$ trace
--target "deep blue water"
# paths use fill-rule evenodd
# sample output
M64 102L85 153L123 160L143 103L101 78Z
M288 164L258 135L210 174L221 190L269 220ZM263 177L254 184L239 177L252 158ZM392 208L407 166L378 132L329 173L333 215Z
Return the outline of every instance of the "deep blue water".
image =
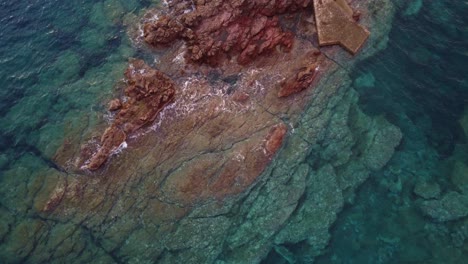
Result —
M394 21L387 49L358 65L352 74L354 85L360 96L360 106L368 115L382 115L402 130L404 138L395 155L384 169L375 173L359 190L354 203L344 208L332 230L332 238L325 254L318 259L317 263L462 263L468 259L468 221L464 219L439 224L419 213L419 199L413 192L416 182L427 181L438 183L443 193L453 190L458 190L451 179L455 164L468 164L467 136L460 120L468 113L468 3L464 1L442 0L426 0L418 13L408 14L406 5L401 5ZM120 79L128 58L136 52L126 36L125 24L138 16L138 11L149 5L151 1L114 1L78 0L66 1L52 0L4 1L0 5L0 178L4 171L20 168L34 169L43 166L54 166L51 157L63 140L65 123L80 115L84 111L97 112L111 93L115 80ZM308 249L299 245L291 245L291 251L295 253L299 262ZM5 207L0 200L0 208Z

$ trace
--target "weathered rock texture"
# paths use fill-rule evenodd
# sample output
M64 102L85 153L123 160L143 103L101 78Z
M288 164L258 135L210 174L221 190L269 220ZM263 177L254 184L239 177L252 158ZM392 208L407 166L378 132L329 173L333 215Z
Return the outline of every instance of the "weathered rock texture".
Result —
M240 0L218 1L214 0L200 1L179 1L169 1L170 11L168 15L164 14L153 22L147 22L144 27L144 37L146 42L155 46L171 43L182 38L188 47L186 57L192 61L203 62L218 64L219 60L237 57L237 63L246 64L254 60L258 55L270 53L278 47L282 47L286 50L290 50L293 43L293 33L280 24L279 14L291 13L311 6L311 0L265 1L246 1Z
M354 19L356 15L345 0L336 1L332 0L321 1L303 0L269 1L258 0L252 1L237 0L221 1L213 0L193 1L169 0L170 14L162 14L144 24L144 38L147 43L156 47L170 44L180 39L184 39L187 49L186 57L190 60L196 62L206 62L216 66L222 60L229 60L234 57L241 64L247 64L254 60L257 56L271 53L277 48L281 48L285 51L291 50L295 36L290 24L285 18L286 14L298 15L310 12L315 4L315 15L317 22L317 29L320 45L330 45L339 44L351 52L356 53L366 40L370 32L358 25Z
M43 170L31 182L18 184L15 196L5 198L5 208L0 206L0 211L13 210L19 215L30 215L23 221L8 219L2 222L11 223L8 232L2 234L0 254L6 262L145 263L257 263L274 248L288 254L284 244L305 243L313 249L311 257L318 255L328 242L328 229L345 202L351 199L355 188L367 178L370 172L384 166L401 138L401 132L382 118L371 118L362 113L357 106L357 97L346 69L328 58L334 51L320 52L314 38L315 19L310 1L170 1L165 19L160 15L155 29L153 23L146 27L145 39L152 44L169 44L159 58L160 64L148 66L139 61L133 62L126 74L128 84L123 97L111 104L110 110L117 111L109 125L103 122L92 132L85 133L86 122L69 125L69 139L57 153L56 160L65 170ZM85 147L95 135L102 138L95 150L108 154L103 145L112 152L125 140L129 147L106 162L104 166L92 173L79 169L83 164L89 168L97 167L101 160L91 167L84 157L95 159L99 155ZM223 22L225 29L241 33L246 39L233 39L235 46L229 46L220 26ZM382 14L388 14L388 9L377 9L367 21L387 23ZM360 2L360 9L364 15L370 4ZM221 48L230 47L227 51L210 50L220 42ZM380 2L391 8L390 1L378 0L370 3ZM257 32L251 25L258 25L261 30ZM208 23L208 17L217 23ZM218 25L212 31L209 25Z
M443 196L441 199L424 201L421 203L420 207L423 213L437 221L443 222L448 221L455 220L468 216L468 194L461 194L455 191L451 191Z
M360 16L360 14L354 11L349 5L346 0L314 0L315 16L317 23L317 30L319 42L321 46L330 45L334 45L338 44L350 52L354 54L359 50L368 38L370 33L364 28L356 23Z
M118 111L112 124L103 132L97 152L93 153L92 146L85 146L79 159L77 165L86 169L95 170L102 166L109 156L125 143L126 137L133 134L139 129L153 122L156 118L159 112L167 105L173 101L175 92L174 83L164 74L147 66L142 60L136 60L131 63L125 74L126 80L128 85L125 91L126 100L122 105L119 99L112 100L110 104L109 110L114 111Z

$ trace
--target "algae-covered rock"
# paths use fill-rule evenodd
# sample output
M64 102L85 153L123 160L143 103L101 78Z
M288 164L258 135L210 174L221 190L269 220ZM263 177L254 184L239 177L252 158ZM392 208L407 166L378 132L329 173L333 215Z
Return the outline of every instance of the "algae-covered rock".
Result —
M440 194L441 190L439 184L432 182L420 181L415 185L414 192L417 195L425 199L437 198Z
M452 183L460 190L466 193L468 190L468 165L465 163L461 161L456 161L452 170L451 179Z
M0 255L5 263L13 263L26 258L34 249L34 242L38 239L41 234L44 223L39 220L25 219L13 226L11 231L2 244L5 243L6 246L0 247Z
M459 120L459 122L461 126L462 127L466 137L468 137L468 107L465 107L465 110L462 116Z
M42 82L46 83L49 85L57 85L69 82L77 77L80 70L81 64L81 59L80 54L72 51L65 51L59 55L50 67L49 67L42 73L40 78Z
M315 252L318 252L326 246L329 238L328 229L331 224L335 221L337 212L340 211L344 203L341 190L338 185L335 173L333 167L329 165L326 165L318 171L309 174L306 191L303 195L303 202L298 205L295 211L284 228L275 236L275 244L290 243L297 243L306 240L311 245Z
M9 159L7 155L5 154L0 154L0 170L1 170L8 165L9 161Z
M354 86L358 88L373 88L375 85L375 80L376 82L374 75L370 72L369 72L359 76L354 82Z
M406 16L413 16L418 14L421 9L423 5L423 0L410 0L412 1L408 1L405 11L402 13Z
M402 136L400 129L394 126L384 126L376 132L370 145L363 153L367 156L366 161L366 165L373 170L377 170L382 168L386 164L393 154L394 150L400 143ZM380 122L388 122L383 120Z
M437 221L443 222L447 221L456 220L464 217L468 215L468 194L461 194L455 191L451 191L438 200L423 201L420 206L423 213Z

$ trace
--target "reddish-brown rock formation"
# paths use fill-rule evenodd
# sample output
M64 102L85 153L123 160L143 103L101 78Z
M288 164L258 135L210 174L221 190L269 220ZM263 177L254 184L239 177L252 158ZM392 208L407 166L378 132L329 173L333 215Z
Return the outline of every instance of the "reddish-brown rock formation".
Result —
M142 61L133 61L125 72L127 84L124 97L112 100L108 109L113 112L113 122L104 130L97 148L92 140L87 143L71 139L58 151L56 161L72 171L97 170L128 140L131 149L121 152L105 169L95 172L102 177L73 177L57 180L55 190L46 192L37 205L38 210L63 217L74 213L76 218L85 217L89 211L97 212L93 222L102 221L109 214L120 214L138 201L143 201L150 208L154 208L154 215L144 215L147 222L171 221L190 211L192 207L215 200L221 200L241 194L253 186L285 141L288 126L294 127L312 93L312 89L322 74L334 64L319 51L313 38L315 25L310 1L208 1L198 0L191 12L184 12L192 1L170 1L168 14L145 24L145 40L153 45L171 45L160 53L158 70L152 69ZM190 62L195 61L208 63L187 63L180 55L186 53ZM95 135L89 132L83 138L88 140ZM250 63L245 66L230 62L234 58L241 64ZM172 212L180 212L175 216L167 216ZM179 87L176 99L174 87ZM80 131L74 138L82 138ZM122 204L116 208L116 199ZM259 56L268 52L269 56ZM287 49L276 49L281 46Z
M154 121L159 112L174 99L175 89L173 82L165 75L157 70L153 69L148 66L141 60L135 60L130 65L125 74L128 85L125 91L126 101L122 104L118 98L111 101L109 110L119 110L116 114L115 121L106 129L101 138L99 149L89 157L89 148L83 153L81 159L85 161L84 168L95 170L99 168L108 158L108 157L124 143L128 135L133 133L142 127Z
M222 1L216 0L193 1L193 6L186 6L191 1L171 1L171 13L160 17L154 21L148 22L144 25L144 38L149 45L158 46L168 44L179 38L184 40L187 46L187 58L192 61L216 64L223 58L237 57L237 62L244 65L255 59L258 55L270 53L278 47L290 50L292 46L294 37L292 32L284 28L278 14L293 13L306 8L311 8L312 0L297 0L271 1L257 0L253 1L237 0Z
M324 58L318 50L314 51L311 51L304 55L301 59L299 63L295 66L294 71L298 73L293 75L288 78L282 83L281 88L278 93L278 97L286 97L292 94L297 93L309 87L312 83L317 75L320 65L323 62Z
M281 147L283 140L284 137L287 131L287 127L283 124L279 124L271 129L266 139L265 146L266 152L267 150L268 155L272 156L271 155L277 152L277 150Z
M168 3L169 11L164 15L152 13L151 19L146 20L143 28L145 41L150 45L162 47L172 45L170 51L164 55L162 69L176 78L186 78L201 71L210 76L211 68L197 63L188 67L178 58L184 53L189 62L204 62L211 66L217 64L221 74L217 71L218 78L229 78L240 74L244 69L240 66L229 63L234 57L240 65L250 63L250 66L263 68L265 72L270 71L270 76L276 78L266 82L270 90L274 89L277 97L288 97L311 86L320 71L322 65L324 69L329 62L321 52L315 47L312 40L306 41L295 36L307 37L306 28L314 28L312 6L313 0L266 1L262 0L251 1L235 0L226 1L208 0L191 1L175 0ZM78 159L74 164L90 170L97 170L115 152L124 144L126 139L142 127L153 122L164 106L173 101L175 84L166 75L145 65L143 61L133 61L125 73L128 86L125 90L125 98L112 100L109 104L109 110L115 112L115 121L103 132L97 148L90 143L84 145ZM316 21L323 24L322 15L332 10L333 18L332 22L341 21L349 23L355 13L344 0L336 1L315 2ZM265 74L258 76L252 74L240 83L229 88L233 93L229 99L232 103L238 103L248 105L250 100L259 101L258 92L251 89L240 89L235 87L259 86L259 78L266 78ZM219 109L216 102L205 96L203 100L206 104L204 116L208 117ZM268 112L283 108L267 97L265 102L270 108ZM208 133L215 135L226 133L218 128L212 127ZM200 87L199 89L207 91L220 88ZM343 29L342 34L354 33ZM177 85L184 86L188 85L186 81ZM268 52L270 56L257 57ZM194 102L186 102L185 108ZM333 13L336 8L342 13ZM319 37L322 29L318 25ZM225 85L219 82L213 86ZM197 104L204 105L200 100Z
M114 111L118 110L122 107L122 103L121 103L120 99L114 99L109 102L109 106L108 110L110 111Z
M208 0L190 1L177 0L169 2L170 13L162 15L157 18L147 22L144 26L144 38L147 43L156 47L170 44L179 39L183 40L186 44L186 57L192 62L203 62L213 65L218 64L222 58L230 60L234 56L239 64L248 64L259 55L270 53L278 47L282 47L286 51L291 49L294 39L294 33L286 27L282 17L286 14L294 14L311 8L313 3L315 7L315 14L320 45L333 45L338 44L354 54L359 50L368 37L369 32L355 22L360 18L360 12L354 12L346 0L295 0L273 1L257 0L253 1L237 0L222 1L216 0Z
M225 196L238 194L247 189L257 178L282 145L287 129L286 125L279 123L267 131L263 131L246 140L244 144L240 144L233 146L231 151L216 153L211 153L193 161L184 164L192 169L189 170L183 169L174 173L173 177L167 180L162 190L165 194L170 194L172 199L185 204L189 204L200 201L204 201L215 198L222 200Z

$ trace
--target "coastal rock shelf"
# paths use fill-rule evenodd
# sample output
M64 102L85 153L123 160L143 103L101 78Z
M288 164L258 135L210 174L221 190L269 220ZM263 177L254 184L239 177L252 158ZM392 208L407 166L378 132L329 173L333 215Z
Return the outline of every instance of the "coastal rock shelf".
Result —
M251 63L259 56L269 55L275 57L290 52L296 39L296 33L301 33L302 28L298 28L298 23L285 15L297 13L307 15L306 9L311 9L312 2L308 0L302 1L267 2L261 1L243 1L234 0L221 2L213 1L198 1L194 4L188 1L169 1L169 12L163 14L153 13L153 19L144 23L143 32L145 42L152 46L162 48L183 41L184 46L177 56L183 55L189 62L206 63L212 66L217 65L221 72L229 71L233 74L240 74L244 69L230 65L234 59L241 65ZM170 78L158 71L151 69L140 60L129 66L126 75L129 86L125 92L128 100L120 111L121 104L119 99L111 101L109 110L119 110L114 123L106 129L101 138L98 150L93 152L92 144L83 148L81 157L76 161L82 169L96 170L115 152L125 143L127 135L154 121L161 110L174 99L175 88ZM352 20L354 13L346 1L322 1L313 1L315 10L316 24L320 45L340 44L354 54L367 40L369 32ZM310 87L318 73L320 66L326 65L325 58L315 47L302 43L296 43L306 53L289 63L294 67L293 72L280 73L282 78L278 93L278 97L286 97ZM194 67L186 74L175 73L172 69L168 69L174 78L182 78L193 75L198 68ZM248 92L238 96L248 98ZM172 65L168 61L161 64Z
M354 34L358 27L350 12L358 6L361 13L360 23L371 29L390 18L393 7L390 0L337 2L314 8L314 0L263 1L173 0L155 10L151 10L141 19L141 25L129 33L146 54L145 60L132 60L126 72L122 90L108 105L107 120L86 131L87 124L72 124L67 139L53 157L58 168L41 171L28 188L34 196L26 200L29 214L34 215L28 221L12 224L11 233L24 233L21 241L11 242L7 236L4 240L9 251L18 253L7 260L26 260L32 263L48 261L65 262L77 251L74 262L133 263L258 263L272 250L287 254L286 244L306 243L318 256L329 240L328 230L346 201L371 172L384 166L401 140L401 131L383 119L367 117L357 106L357 95L352 89L348 71L329 57L346 52L337 47L321 49L320 24L325 21L317 12L332 11L334 21L351 25L340 32ZM340 36L338 42L355 53L368 38L356 38L349 42ZM51 252L59 243L65 254ZM378 2L382 8L372 9L371 3ZM373 52L377 43L368 41ZM30 249L24 254L22 248Z

